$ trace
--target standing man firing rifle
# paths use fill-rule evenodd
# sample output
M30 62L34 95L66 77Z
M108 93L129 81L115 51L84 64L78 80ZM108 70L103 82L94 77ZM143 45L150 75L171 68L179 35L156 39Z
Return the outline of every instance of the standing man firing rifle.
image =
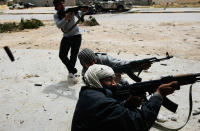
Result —
M61 60L68 70L69 72L68 79L70 79L75 83L77 82L78 78L77 69L75 68L76 60L77 62L77 57L80 47L82 39L82 37L78 26L75 21L75 12L66 11L67 7L66 9L64 5L64 0L54 0L53 3L57 12L54 15L54 20L56 24L57 27L61 29L63 33L63 37L61 41L60 46L59 56ZM71 48L71 51L70 58L67 57L68 53Z

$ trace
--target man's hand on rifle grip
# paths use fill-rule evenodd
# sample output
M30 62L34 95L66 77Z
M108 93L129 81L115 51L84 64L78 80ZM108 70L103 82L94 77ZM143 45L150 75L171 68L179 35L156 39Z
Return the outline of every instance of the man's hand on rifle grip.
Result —
M73 12L68 12L66 16L65 17L65 21L66 21L72 18L73 14Z
M164 97L168 95L173 93L175 90L180 88L178 82L177 81L173 81L167 84L163 84L159 86L156 92L160 94L160 95Z

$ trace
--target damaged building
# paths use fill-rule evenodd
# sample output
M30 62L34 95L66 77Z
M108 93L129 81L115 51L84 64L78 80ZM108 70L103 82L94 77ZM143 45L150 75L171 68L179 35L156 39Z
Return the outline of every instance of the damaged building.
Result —
M35 4L37 6L48 6L46 7L51 6L53 6L53 0L18 0L18 2L28 3L29 2ZM75 5L75 0L65 0L65 4L68 5L72 6Z
M123 0L126 2L131 2L135 5L150 5L152 2L152 0ZM101 1L113 1L111 0L76 0L76 3L80 3L87 4L90 2Z

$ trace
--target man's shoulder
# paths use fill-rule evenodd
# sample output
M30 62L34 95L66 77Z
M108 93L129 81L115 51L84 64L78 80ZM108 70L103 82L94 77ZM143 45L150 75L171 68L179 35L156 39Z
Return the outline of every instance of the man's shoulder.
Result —
M54 16L53 14L54 18L58 18L58 13L56 13L58 12L54 13Z
M101 88L95 88L91 89L85 89L84 91L82 88L79 96L80 99L85 100L89 100L89 101L94 103L95 102L97 106L102 104L105 103L109 103L116 102L116 101L113 97L112 99L112 94L111 96L109 91L108 93L108 90Z
M88 86L84 86L82 87L81 88L80 94L81 93L85 93L83 94L91 93L91 92L99 94L99 93L102 94L100 93L105 93L106 92L104 88L92 88Z
M95 53L97 60L99 59L100 61L104 60L102 61L106 60L108 55L105 53Z
M106 55L107 55L107 53L103 53L99 52L94 54L97 56Z
M81 89L80 94L85 95L89 97L97 97L95 98L99 97L97 98L102 97L107 97L108 93L109 95L110 93L107 89L101 88L91 88L87 86L83 86Z

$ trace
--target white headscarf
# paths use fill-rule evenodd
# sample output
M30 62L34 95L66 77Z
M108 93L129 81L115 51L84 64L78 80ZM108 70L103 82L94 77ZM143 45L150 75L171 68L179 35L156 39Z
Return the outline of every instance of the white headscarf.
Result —
M114 76L114 72L112 68L105 65L93 64L95 65L90 66L86 72L84 76L87 84L89 84L91 87L96 88L103 88L103 87L100 82L100 79L106 78L112 76L112 77Z

